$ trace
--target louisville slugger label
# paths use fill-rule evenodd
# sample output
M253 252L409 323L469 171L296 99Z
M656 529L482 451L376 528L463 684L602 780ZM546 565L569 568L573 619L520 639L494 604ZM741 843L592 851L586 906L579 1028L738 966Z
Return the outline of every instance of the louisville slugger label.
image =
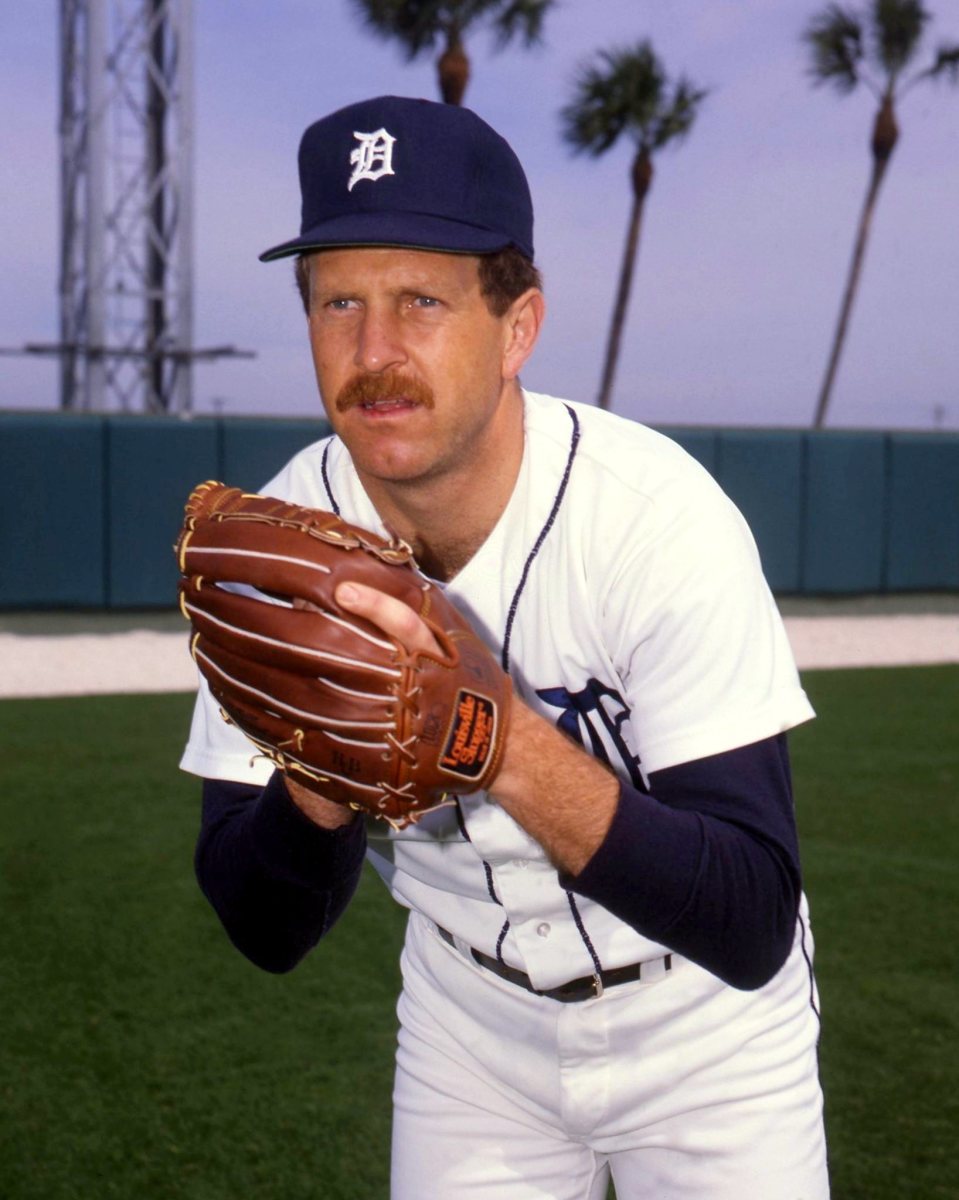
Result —
M440 768L450 774L472 779L477 778L482 772L487 762L492 747L496 720L496 705L487 698L462 688L458 695L450 730L439 764Z

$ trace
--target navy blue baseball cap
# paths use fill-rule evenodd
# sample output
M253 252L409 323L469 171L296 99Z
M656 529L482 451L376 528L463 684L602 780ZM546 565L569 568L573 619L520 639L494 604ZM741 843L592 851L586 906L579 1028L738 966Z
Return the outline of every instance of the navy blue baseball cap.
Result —
M262 262L323 248L351 246L395 246L469 254L491 253L512 246L533 260L533 211L528 183L519 159L506 141L471 110L435 101L384 96L348 106L310 125L301 139L298 161L302 202L300 235L259 255Z

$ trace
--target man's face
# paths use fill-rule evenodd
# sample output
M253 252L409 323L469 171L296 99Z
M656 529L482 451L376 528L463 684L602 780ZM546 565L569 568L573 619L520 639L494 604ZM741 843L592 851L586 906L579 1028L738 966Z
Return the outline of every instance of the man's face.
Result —
M311 259L310 341L320 393L331 425L347 446L360 474L393 483L421 481L492 462L517 435L515 398L506 386L519 369L510 315L493 317L481 292L476 257L392 248L350 248L318 252Z

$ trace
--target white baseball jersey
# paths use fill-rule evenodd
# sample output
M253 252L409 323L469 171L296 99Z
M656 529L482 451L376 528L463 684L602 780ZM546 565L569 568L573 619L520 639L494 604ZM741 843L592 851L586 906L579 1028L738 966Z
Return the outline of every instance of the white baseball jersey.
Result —
M509 504L480 550L444 590L508 668L519 696L638 787L651 772L750 744L790 729L814 715L799 680L780 617L762 574L754 541L740 513L705 470L675 443L647 428L597 409L525 392L525 444L521 469ZM567 892L536 841L481 792L425 816L419 824L397 832L380 823L370 823L368 855L396 898L472 945L525 971L541 990L593 972L596 956L606 969L658 957L666 952L594 902ZM301 451L262 491L306 506L337 510L348 521L386 534L340 440L328 437ZM200 776L263 784L273 769L233 726L226 725L202 680L191 735L180 766Z

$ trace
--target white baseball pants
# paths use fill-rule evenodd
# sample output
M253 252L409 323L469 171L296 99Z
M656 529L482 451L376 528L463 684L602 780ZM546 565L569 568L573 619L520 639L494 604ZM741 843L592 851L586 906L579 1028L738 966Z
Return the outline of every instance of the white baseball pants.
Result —
M673 971L652 981L621 985L592 1000L570 1004L540 998L491 974L442 940L425 917L411 915L403 957L404 988L398 1004L400 1027L394 1095L391 1200L604 1200L610 1173L620 1200L829 1200L817 1057L818 1020L810 1005L810 974L798 941L786 966L768 986L755 992L736 991L689 962L675 958Z

